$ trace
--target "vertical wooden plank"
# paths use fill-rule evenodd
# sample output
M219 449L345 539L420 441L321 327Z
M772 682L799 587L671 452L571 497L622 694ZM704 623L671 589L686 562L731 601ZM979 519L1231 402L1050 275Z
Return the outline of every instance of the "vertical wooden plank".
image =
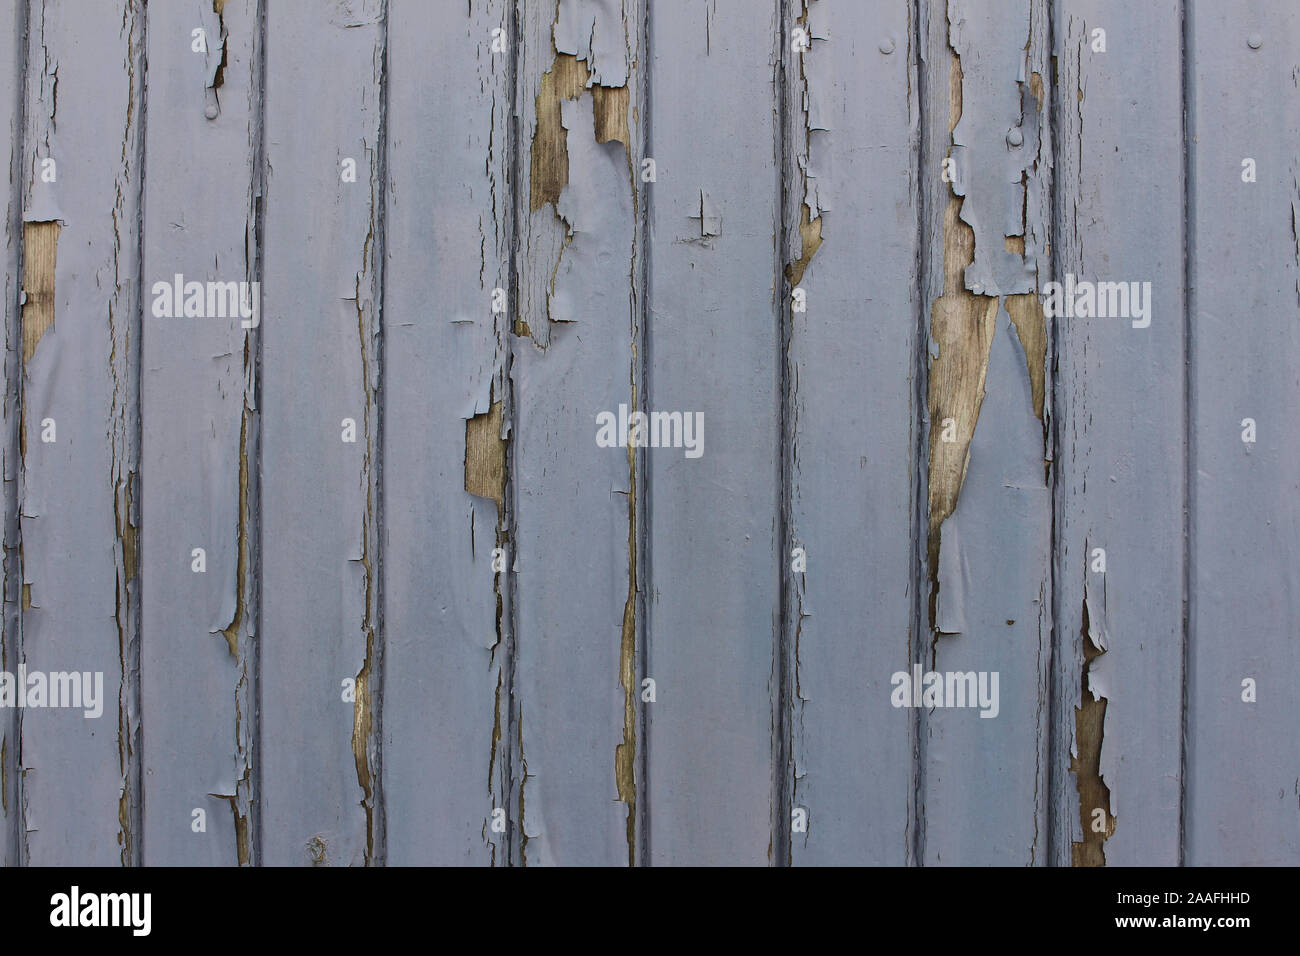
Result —
M146 300L142 390L143 437L141 453L145 487L142 560L142 707L145 779L145 862L152 865L232 865L252 862L251 821L255 703L251 587L250 480L256 476L254 372L257 332L239 310L254 297L240 295L239 284L255 281L254 161L260 114L259 10L256 0L228 0L218 13L207 5L154 4L150 9L148 60L151 75L167 80L150 84L146 150L150 174L145 183L143 265ZM174 309L187 288L203 293L202 316ZM206 52L196 51L193 30L201 30ZM202 810L203 829L197 833L194 810Z
M911 684L899 684L898 693L922 707L921 860L927 864L1042 864L1046 862L1048 688L1051 630L1051 504L1047 478L1049 404L1044 389L1047 341L1041 307L1034 294L1047 270L1050 131L1045 96L1051 80L1045 0L994 3L925 2L924 126L925 233L931 243L924 267L924 302L929 305L928 435L928 564L932 586L922 616L922 644ZM938 696L925 695L929 672L943 679ZM952 159L949 184L943 177L945 159Z
M1296 358L1300 351L1300 172L1299 11L1294 6L1254 1L1232 5L1190 4L1188 48L1191 165L1190 242L1192 543L1185 817L1185 862L1194 865L1293 865L1300 861L1300 743L1295 732L1300 670L1300 570L1296 560L1300 529L1300 437L1294 423L1300 392Z
M384 56L381 1L267 5L266 146L267 174L262 302L262 504L263 592L261 640L262 774L264 859L267 864L361 865L377 861L382 853L375 756L378 592L378 314L381 223L381 84Z
M35 675L80 674L83 707L26 707L21 714L21 809L26 841L24 861L36 865L122 865L133 861L137 801L136 536L138 287L138 142L141 126L143 12L130 1L85 5L33 2L30 9L24 160L23 384L21 540L23 568L22 659L32 692L39 685Z
M22 246L22 192L23 132L21 117L24 88L26 4L20 0L0 1L0 123L10 132L9 188L6 196L4 270L5 397L3 407L3 438L0 447L0 479L3 483L3 568L4 580L2 629L0 633L0 672L15 673L20 653L21 577L18 510L21 458L19 453L22 326L18 301L20 257ZM11 706L0 711L0 866L16 866L20 859L22 818L18 808L19 709Z
M640 329L637 126L639 25L644 14L638 1L561 0L519 7L521 36L518 105L520 116L518 323L511 374L514 391L512 475L517 543L515 691L519 740L522 834L520 857L525 864L629 865L637 862L635 622L635 450L600 440L601 415L637 408L637 342Z
M1090 314L1056 314L1057 378L1054 384L1059 433L1056 576L1058 641L1055 662L1055 864L1174 865L1179 862L1180 764L1184 555L1180 535L1184 519L1184 355L1181 4L1176 0L1140 5L1104 0L1071 0L1057 11L1058 89L1057 207L1054 280L1074 288L1115 289L1101 283L1123 283L1123 293L1103 291ZM1150 314L1136 315L1139 302Z
M913 783L910 711L891 706L891 675L910 670L909 641L913 610L913 394L919 285L917 274L916 85L911 4L906 0L806 0L789 8L785 37L810 36L809 50L787 49L786 307L791 325L789 344L790 538L782 558L792 570L793 810L808 816L791 824L791 861L807 865L899 865L909 861Z
M417 0L391 0L390 25L385 303L386 308L384 475L385 527L385 655L384 785L390 865L507 863L506 834L493 829L493 810L508 810L506 646L499 624L507 578L502 506L505 444L501 431L504 341L510 322L503 296L494 313L493 290L508 290L510 203L510 15L505 0L455 10Z
M651 241L648 409L703 418L693 448L647 448L648 487L647 677L656 681L657 702L648 705L648 819L650 858L656 864L768 864L771 860L777 772L773 736L778 689L774 652L780 642L779 427L774 418L781 404L779 361L780 234L777 79L781 23L778 5L722 1L653 9L650 24L650 96L655 109L651 152L658 179L650 189Z

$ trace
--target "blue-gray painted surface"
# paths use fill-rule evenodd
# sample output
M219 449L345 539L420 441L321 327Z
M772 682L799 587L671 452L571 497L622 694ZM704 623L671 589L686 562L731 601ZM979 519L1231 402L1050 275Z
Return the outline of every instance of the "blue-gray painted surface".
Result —
M266 864L358 865L374 859L380 805L374 749L381 673L375 634L379 603L378 309L382 260L381 79L385 60L383 6L379 0L323 6L266 4L265 127L266 178L262 228L260 360L261 467L260 747L263 859ZM355 182L349 180L347 159L355 163Z
M388 809L388 863L506 864L507 832L493 829L493 811L509 807L507 648L498 597L506 598L508 543L497 503L465 490L466 424L504 398L504 358L510 328L508 310L493 312L493 289L510 289L510 56L492 50L492 31L510 29L508 3L474 4L469 16L448 17L433 4L393 4L388 33L387 189L384 384L386 395L407 395L410 400L386 401L383 445L385 702L383 795ZM459 88L457 97L429 95L429 90Z
M1151 4L1072 3L1056 22L1059 83L1054 102L1062 148L1057 150L1057 270L1086 281L1151 281L1152 310L1150 327L1138 328L1123 318L1057 318L1057 367L1054 388L1059 434L1057 476L1055 718L1061 752L1078 756L1074 712L1084 698L1084 640L1103 652L1087 666L1087 697L1107 700L1099 766L1110 796L1106 806L1085 806L1088 829L1099 807L1114 821L1114 834L1102 846L1110 865L1170 865L1178 863L1183 671L1183 587L1186 555L1179 541L1185 521L1185 352L1181 25L1177 1ZM1070 863L1072 845L1083 841L1084 820L1077 811L1079 795L1071 775L1057 773L1052 799L1060 801L1055 862ZM1107 29L1107 52L1093 51L1092 30ZM1129 54L1137 37L1142 37L1140 58Z
M684 449L646 449L648 490L647 672L658 690L648 718L649 843L651 864L766 864L775 857L772 824L782 828L773 732L780 709L776 660L780 645L781 530L779 489L780 323L783 319L778 95L779 5L722 0L667 13L659 7L651 13L652 150L658 178L650 190L651 242L648 405L652 410L701 412L704 424L702 456L688 459ZM745 122L734 122L738 104L745 104Z
M928 551L938 551L932 582L933 615L922 606L920 667L941 674L984 674L990 693L997 674L998 709L943 706L921 709L920 855L925 864L1033 865L1045 861L1048 753L1048 669L1051 647L1051 506L1045 461L1050 458L1043 422L1036 412L1030 369L1035 360L1010 317L1013 298L1035 292L1046 270L1046 245L1050 227L1050 134L1045 114L1033 95L1033 75L1050 80L1046 3L1037 0L991 5L955 1L923 4L927 168L921 170L930 254L923 277L923 302L967 301L993 325L984 338L965 330L971 316L960 314L941 331L942 309L930 315L928 366L932 419L927 430L943 444L944 421L971 435L957 483L955 507L940 524L931 505ZM953 385L946 364L971 351L968 361L984 364L985 374L967 390ZM944 182L939 167L944 156L953 159L952 183ZM956 287L946 280L964 255L966 264ZM973 248L956 240L965 231L973 240Z
M890 705L891 677L909 670L914 592L912 549L914 414L916 323L921 292L915 280L919 186L914 165L919 142L916 64L910 4L894 1L814 0L791 8L786 33L806 23L811 47L801 54L787 51L787 225L818 221L820 240L801 275L788 271L784 313L789 326L786 431L790 520L780 554L793 590L787 606L788 668L793 806L808 813L807 821L791 822L790 860L797 865L904 864L912 858L913 711ZM799 229L788 229L787 264L807 253ZM794 288L805 292L797 311Z
M173 79L151 89L145 153L155 172L144 184L143 257L144 310L141 475L153 476L145 493L171 520L145 523L141 529L141 579L147 582L141 608L142 718L149 730L144 737L145 862L155 865L239 863L238 826L247 825L253 777L252 742L256 720L251 616L242 589L250 586L248 518L241 515L240 479L248 480L249 427L257 422L251 389L256 331L243 329L241 317L156 317L155 282L246 281L252 273L248 241L254 227L253 168L258 122L254 92L259 87L257 9L254 2L228 2L220 20L208 9L197 22L187 5L157 5L150 11L148 60L150 69ZM203 28L209 52L205 58L177 40ZM226 59L219 88L209 62L222 57ZM194 810L201 810L205 829L196 833Z
M72 672L102 674L101 716L86 718L82 708L29 707L21 710L20 857L33 865L132 863L132 805L140 785L134 755L138 742L138 577L127 562L140 502L134 496L137 461L139 304L137 298L143 14L138 3L79 6L45 2L29 4L22 165L24 222L59 224L53 298L54 318L23 365L21 396L25 452L18 501L23 589L19 666L43 675Z
M1293 866L1300 854L1300 740L1294 730L1300 707L1300 627L1300 504L1300 436L1291 420L1300 401L1300 69L1297 59L1300 9L1256 1L1229 8L1198 2L1191 4L1188 45L1191 123L1189 228L1190 410L1191 567L1186 698L1186 862ZM1256 182L1243 182L1243 161L1254 159ZM1245 442L1248 418L1255 423L1255 442Z
M635 785L619 787L619 763L633 773L636 721L634 682L624 678L624 624L634 602L632 538L634 461L625 447L600 447L596 441L598 413L636 407L635 366L640 325L639 240L634 206L643 199L632 161L630 131L597 128L606 90L638 90L639 7L635 0L620 3L521 3L520 157L545 135L544 73L563 74L562 58L574 57L588 74L584 88L563 90L559 104L568 161L567 182L554 200L534 201L538 164L521 162L518 219L521 229L518 317L531 333L513 337L511 384L513 392L512 477L515 536L515 694L519 731L523 862L532 863L624 865L636 858Z
M299 3L1 0L0 121L12 131L5 255L4 609L0 672L102 672L102 711L11 705L0 683L0 855L7 865L1295 864L1300 858L1298 443L1300 276L1300 15L1284 3L1085 0L704 0L339 0ZM1044 312L1050 282L1150 282L1150 321ZM602 413L702 416L701 452L601 440ZM998 675L996 711L899 696L898 677L927 672ZM259 283L256 317L213 309L208 283Z

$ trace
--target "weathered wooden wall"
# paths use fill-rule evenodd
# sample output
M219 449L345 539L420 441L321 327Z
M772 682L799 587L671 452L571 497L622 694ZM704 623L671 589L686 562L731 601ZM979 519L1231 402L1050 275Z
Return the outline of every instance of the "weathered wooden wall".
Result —
M1286 0L339 0L0 0L0 121L12 131L5 254L3 675L102 673L102 715L0 697L0 850L7 865L1297 864L1300 854L1300 356L1300 9ZM700 413L702 451L599 442L601 413ZM259 283L257 314L157 315L155 283ZM1150 284L1137 316L1058 315L1044 305L1065 281ZM997 675L996 710L900 697L898 673Z

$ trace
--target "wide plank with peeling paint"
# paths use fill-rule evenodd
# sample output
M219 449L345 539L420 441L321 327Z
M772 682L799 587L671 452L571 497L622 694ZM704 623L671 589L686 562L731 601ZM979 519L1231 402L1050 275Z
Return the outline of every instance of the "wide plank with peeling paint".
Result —
M1049 742L1048 673L1051 645L1051 498L1048 480L1050 402L1043 387L1048 339L1036 294L1045 267L1050 226L1050 127L1038 91L1050 77L1046 0L1018 0L993 6L959 0L922 2L925 165L920 171L927 250L923 272L923 300L929 307L926 547L921 556L929 576L917 631L924 636L913 671L923 685L941 679L943 688L929 700L914 677L910 689L921 706L919 859L926 864L1029 865L1045 861Z
M451 18L438 4L398 3L390 5L388 69L392 78L386 115L387 171L384 320L384 393L402 399L384 401L383 461L386 679L384 684L383 791L388 814L389 864L507 864L510 801L507 678L509 621L506 520L503 506L505 441L499 412L504 395L510 253L510 51L494 43L510 29L509 4L493 1ZM457 96L430 96L428 90L457 89Z
M26 668L28 692L64 686L59 699L83 706L25 706L21 713L21 860L32 865L124 865L135 861L139 816L137 517L138 513L138 218L143 10L136 2L103 3L77 8L55 2L33 2L29 8L23 166L23 314L20 444L23 470L18 491L23 591L18 666Z
M1150 4L1072 3L1056 23L1058 44L1057 132L1069 147L1056 151L1057 209L1054 282L1118 283L1117 306L1127 299L1129 315L1057 315L1052 318L1057 355L1054 396L1059 441L1054 465L1057 517L1055 577L1057 650L1054 660L1054 737L1055 865L1175 865L1180 859L1184 551L1179 544L1185 513L1184 325L1181 22L1177 0Z
M915 583L913 572L915 411L917 349L919 203L914 168L919 147L913 36L909 4L898 0L811 0L788 9L786 60L785 210L788 353L785 437L788 539L781 544L788 583L784 692L790 711L787 779L792 780L789 860L796 865L902 865L911 859L914 828L912 747L916 711L891 705L892 677L910 670ZM875 91L865 101L854 94L860 88Z
M639 339L642 324L639 265L642 249L636 216L643 194L632 156L641 139L629 119L629 98L637 93L640 3L559 2L521 5L518 107L520 129L517 220L520 249L511 372L511 498L514 531L515 707L518 734L520 863L626 865L637 860L637 695L634 633L637 460L633 449L600 440L600 415L637 407Z
M265 184L261 263L261 321L253 336L260 348L261 474L260 780L263 861L270 865L358 865L373 862L382 845L376 750L382 660L375 635L381 596L379 589L379 309L382 260L381 207L385 182L380 143L385 37L379 0L318 6L268 4L266 18Z
M141 599L141 719L148 728L143 749L145 816L144 862L151 865L227 865L252 862L250 836L256 696L250 563L256 539L248 485L255 477L255 332L241 313L244 297L214 296L214 315L174 315L175 284L202 283L205 314L208 282L245 283L256 279L248 254L255 228L254 201L261 29L255 1L226 2L221 16L205 10L196 28L192 11L178 5L154 5L149 14L148 63L176 80L151 88L144 150L155 172L144 184L141 469L153 519L142 523L141 577L149 583ZM206 55L192 50L191 29L202 29Z

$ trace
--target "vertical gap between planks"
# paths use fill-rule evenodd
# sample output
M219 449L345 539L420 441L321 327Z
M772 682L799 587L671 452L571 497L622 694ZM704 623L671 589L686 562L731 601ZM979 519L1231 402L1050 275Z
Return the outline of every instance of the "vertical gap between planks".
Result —
M913 603L908 647L909 663L920 662L927 642L921 638L928 619L928 542L927 538L928 454L927 424L928 380L928 311L925 301L925 285L931 258L925 232L928 209L925 182L929 167L926 130L928 85L925 67L925 51L928 38L928 0L912 0L914 59L916 82L917 119L915 132L917 233L916 270L916 298L913 407L912 426L914 431L913 454L912 565L910 577ZM924 799L925 771L923 731L920 707L909 710L912 745L912 802L909 809L910 827L908 848L913 866L921 866L924 859Z
M123 648L124 693L129 699L127 725L126 766L129 866L142 866L144 859L144 814L143 757L142 634L141 622L144 584L141 568L144 510L140 452L143 438L143 381L144 223L147 128L148 11L147 0L139 0L134 9L132 34L136 36L137 49L131 52L133 62L129 65L139 83L138 104L128 104L128 109L137 109L139 114L136 150L133 158L137 177L135 306L128 318L126 365L133 395L133 410L134 426L129 440L124 509L124 522L135 525L135 599L130 599L131 580L127 579L122 586L127 596L127 639ZM130 572L123 556L123 575ZM138 514L131 514L133 504Z
M1069 839L1061 846L1061 831L1070 826L1072 811L1068 801L1061 800L1068 774L1071 728L1057 712L1058 702L1065 699L1058 664L1070 650L1070 635L1061 634L1062 583L1069 571L1061 565L1062 544L1058 536L1064 522L1065 513L1059 459L1062 446L1062 419L1066 405L1059 387L1060 354L1064 347L1059 317L1048 317L1050 382L1044 388L1052 393L1051 450L1053 457L1050 474L1049 494L1052 508L1050 550L1052 566L1048 677L1048 767L1047 828L1045 858L1050 866L1063 864L1070 847ZM1048 3L1047 41L1051 66L1045 98L1053 154L1050 159L1055 170L1055 153L1060 142L1056 37L1060 10L1059 0ZM1051 180L1049 205L1051 209L1049 271L1053 279L1060 274L1061 249L1065 218L1059 183L1061 177L1054 175Z
M263 365L262 336L254 333L250 350L251 382L246 380L245 388L252 393L252 410L245 412L257 425L249 430L248 446L240 451L247 457L249 480L247 514L239 517L249 522L248 541L251 589L249 595L253 640L249 641L248 652L252 656L247 669L253 674L249 698L254 701L251 772L252 797L250 811L253 815L250 864L261 866L264 851L262 766L262 594L264 574L261 511L262 460L261 447L262 371ZM254 59L255 81L254 132L251 195L253 205L251 247L246 235L246 265L251 279L262 280L265 270L264 225L266 174L266 94L268 31L267 0L257 0Z
M373 471L369 478L374 497L372 537L376 544L373 565L369 570L376 593L371 612L372 641L371 729L375 765L371 771L373 792L372 841L372 865L385 866L387 862L386 807L384 785L383 735L386 643L384 620L385 584L384 461L385 387L385 312L388 172L389 48L391 0L384 0L382 20L379 78L379 111L376 149L377 207L373 212L376 243L373 253L378 285L376 309L373 321L375 360L375 427L372 448L368 450L373 462Z
M789 249L788 200L792 170L789 154L791 143L787 123L790 115L791 77L789 58L790 0L777 0L777 121L776 126L778 227L774 277L778 388L778 411L777 506L778 606L774 652L773 775L772 811L773 815L769 865L784 866L791 865L792 841L790 831L793 807L792 709L791 653L794 645L790 617L794 582L784 555L790 541L793 453L793 438L791 431L789 357L790 335L785 313L791 290L783 265Z
M632 159L633 189L640 189L640 219L635 225L640 253L637 281L640 286L636 348L639 358L635 372L638 380L638 409L648 414L649 404L651 293L651 240L650 207L653 191L650 183L640 182L638 156ZM637 576L633 626L637 677L635 688L649 673L647 610L648 590L645 584L650 570L650 482L646 448L637 450L637 474L641 476L640 487L636 488L636 556ZM637 708L636 799L636 862L638 866L650 866L649 754L648 715L646 705ZM638 94L641 158L653 156L651 95L653 60L650 0L642 0L639 6L640 32L639 42L641 69Z
M1062 344L1054 321L1049 325L1044 315L1045 347L1042 390L1043 457L1047 462L1048 541L1046 602L1048 614L1047 671L1039 679L1040 694L1046 693L1046 704L1039 707L1039 741L1034 755L1042 774L1035 777L1035 835L1029 865L1053 866L1054 824L1053 768L1055 764L1054 733L1057 723L1054 709L1057 699L1055 684L1059 638L1057 603L1061 578L1056 559L1060 549L1058 534L1063 526L1064 511L1057 506L1060 487L1060 445L1058 440L1062 406L1057 393L1059 354ZM1056 1L1047 0L1041 5L1046 18L1043 103L1040 108L1049 138L1047 157L1048 187L1045 209L1040 213L1047 219L1046 232L1048 246L1047 267L1053 276L1060 245L1056 239L1061 220L1057 207L1059 188L1055 167L1057 144L1056 78L1054 72ZM1041 313L1041 255L1036 257L1032 295ZM1025 50L1031 45L1034 7L1030 5L1030 36ZM1030 185L1026 177L1024 184L1026 204ZM1030 225L1025 221L1026 237ZM1045 800L1038 796L1045 791ZM1042 640L1040 625L1039 648Z
M522 0L511 0L509 7L509 48L507 70L510 104L510 118L507 149L510 186L509 220L505 228L509 245L508 282L508 309L499 320L506 324L497 333L503 337L501 380L503 417L509 424L509 436L506 441L506 471L499 525L505 541L506 558L498 626L506 632L497 636L504 653L504 688L507 702L504 747L500 750L507 822L502 866L523 865L522 778L516 780L516 746L519 739L519 715L517 711L515 662L516 606L516 481L515 400L512 373L514 350L514 317L518 315L519 279L518 249L519 245L521 154L520 146L521 126L519 87L520 48L523 39L519 6Z
M1184 504L1183 619L1181 719L1179 773L1178 866L1184 866L1186 859L1186 819L1189 779L1187 771L1192 643L1194 639L1195 582L1196 440L1193 428L1196 357L1194 329L1195 289L1192 277L1196 248L1194 136L1195 78L1192 56L1194 35L1189 0L1180 4L1181 34L1183 153L1183 202L1184 238L1182 273L1184 296L1185 358L1184 367Z
M15 33L14 132L11 144L9 213L8 222L10 241L15 250L13 299L6 303L6 340L10 344L5 364L7 425L5 462L14 469L12 481L4 476L4 551L3 669L8 670L10 657L19 662L22 654L21 615L22 572L21 523L19 517L21 483L24 477L20 448L20 424L25 413L22 391L22 331L20 300L24 268L24 256L21 172L25 147L25 115L29 0L15 4ZM3 782L0 797L7 805L6 832L0 842L4 850L3 862L21 866L26 863L25 838L21 809L22 791L19 769L21 765L21 708L11 708L2 733L7 744L0 769Z

